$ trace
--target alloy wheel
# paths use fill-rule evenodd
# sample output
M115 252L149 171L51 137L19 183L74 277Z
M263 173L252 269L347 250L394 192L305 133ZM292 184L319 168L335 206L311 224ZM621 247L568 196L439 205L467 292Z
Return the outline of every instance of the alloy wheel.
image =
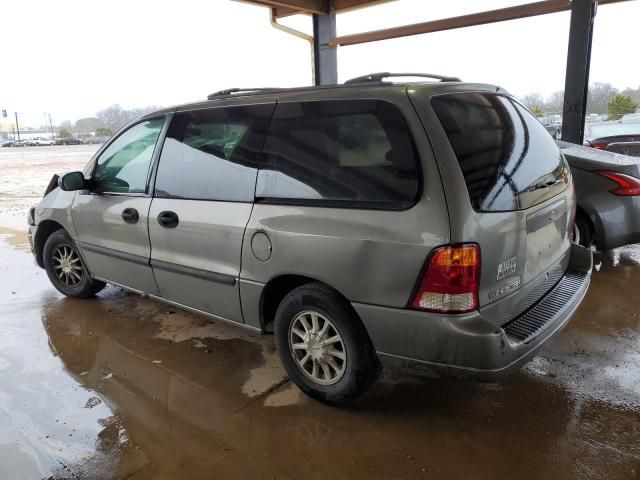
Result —
M308 310L300 313L294 318L289 327L289 347L295 362L304 375L314 382L323 385L331 385L337 383L344 375L347 362L347 353L341 335L333 323L324 315L316 311Z
M84 269L79 256L75 249L69 245L61 244L55 247L51 256L55 274L60 281L67 286L71 287L75 287L81 282L84 275Z

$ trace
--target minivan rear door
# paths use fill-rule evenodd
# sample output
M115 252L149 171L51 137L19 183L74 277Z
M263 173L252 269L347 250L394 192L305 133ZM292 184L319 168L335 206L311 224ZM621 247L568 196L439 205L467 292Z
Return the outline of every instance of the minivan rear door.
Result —
M151 245L151 266L162 297L172 302L212 314L226 320L242 322L238 283L243 235L252 210L259 157L267 127L275 106L275 101L254 105L242 105L183 109L176 112L167 133L158 165L154 194L149 213L149 234Z
M452 242L476 242L481 246L482 268L479 296L480 311L491 321L502 325L529 307L557 282L566 270L570 245L570 226L574 204L573 190L570 186L570 172L563 156L544 126L524 107L509 95L497 94L493 92L461 92L433 95L430 100L434 121L428 125L443 177L451 221Z

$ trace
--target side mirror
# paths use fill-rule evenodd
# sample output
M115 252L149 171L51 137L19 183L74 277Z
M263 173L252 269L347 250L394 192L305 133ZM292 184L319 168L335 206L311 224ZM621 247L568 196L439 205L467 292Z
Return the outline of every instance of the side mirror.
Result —
M81 190L86 188L86 182L84 176L82 172L77 171L64 174L59 178L58 185L63 191L72 191Z

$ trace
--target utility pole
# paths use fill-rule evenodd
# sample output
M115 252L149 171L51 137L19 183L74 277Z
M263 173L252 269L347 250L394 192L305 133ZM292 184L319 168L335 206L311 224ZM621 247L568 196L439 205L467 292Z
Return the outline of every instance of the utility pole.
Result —
M20 140L20 135L18 119L18 113L16 112L14 112L15 115L16 127L18 139L19 142Z
M51 131L51 139L53 140L55 137L53 127L52 125L51 114L45 112L45 123L48 115L48 118Z

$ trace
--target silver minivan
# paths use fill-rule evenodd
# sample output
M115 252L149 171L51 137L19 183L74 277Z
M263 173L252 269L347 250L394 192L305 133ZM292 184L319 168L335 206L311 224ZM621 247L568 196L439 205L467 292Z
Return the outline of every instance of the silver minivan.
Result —
M45 269L54 287L69 297L93 297L108 283L259 332L273 333L282 363L291 379L306 393L328 404L344 404L365 392L376 381L382 365L420 374L468 376L490 380L517 369L566 324L587 292L591 271L591 252L571 242L576 203L570 171L561 152L543 127L527 109L500 87L455 81L394 83L383 80L391 75L374 75L340 86L242 91L237 89L210 95L207 101L158 111L127 124L95 154L84 171L54 177L42 201L29 212L30 240L37 264Z

